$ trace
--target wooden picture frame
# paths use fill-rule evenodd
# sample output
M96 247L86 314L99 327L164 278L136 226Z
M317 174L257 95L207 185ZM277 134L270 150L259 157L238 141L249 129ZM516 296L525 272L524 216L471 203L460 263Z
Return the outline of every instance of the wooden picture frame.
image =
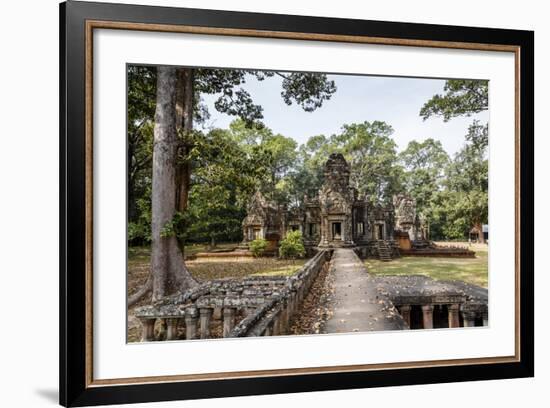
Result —
M313 391L525 377L534 376L534 167L534 32L527 31L311 17L68 1L60 5L60 317L60 403L65 406L79 406ZM93 336L92 317L93 295L92 269L93 249L93 143L92 59L94 30L103 28L121 30L200 34L235 37L239 36L327 42L514 52L516 65L515 94L515 232L515 308L516 312L515 353L509 356L380 364L317 367L241 372L96 380L93 375Z

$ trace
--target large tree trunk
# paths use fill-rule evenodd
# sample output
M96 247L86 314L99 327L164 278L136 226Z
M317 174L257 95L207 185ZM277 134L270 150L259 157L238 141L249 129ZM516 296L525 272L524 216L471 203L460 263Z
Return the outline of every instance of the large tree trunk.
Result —
M153 279L153 302L177 290L184 290L197 284L185 266L183 256L174 235L166 236L161 236L164 228L173 220L176 210L176 187L178 138L176 128L176 69L172 67L158 67L157 82L157 97L155 117L153 157L152 196L152 244L151 267Z
M177 171L177 202L176 206L179 212L184 212L187 208L190 185L191 167L188 155L193 146L192 141L194 98L194 70L191 68L178 68L177 73L176 114L176 129L180 135L179 157L183 159L179 164Z

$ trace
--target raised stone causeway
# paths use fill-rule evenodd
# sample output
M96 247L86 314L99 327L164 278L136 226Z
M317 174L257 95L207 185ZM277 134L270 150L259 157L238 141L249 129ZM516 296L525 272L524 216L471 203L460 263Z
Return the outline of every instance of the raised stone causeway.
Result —
M230 337L269 336L287 334L292 320L301 310L303 302L315 280L323 268L330 268L334 278L334 288L332 314L324 325L323 333L343 333L390 330L446 328L488 326L488 294L487 289L457 281L437 281L424 276L376 276L369 274L360 258L351 247L321 250L296 273L289 277L249 277L242 279L224 279L208 281L184 293L168 297L154 304L137 308L135 314L142 324L142 341ZM159 320L167 326L165 335L160 336L155 333L155 324Z
M375 279L369 275L363 263L352 249L340 248L334 251L332 265L335 274L334 293L335 304L332 317L327 322L324 330L328 333L339 333L390 330L400 330L408 328L405 322L401 317L388 296L380 296L377 290Z

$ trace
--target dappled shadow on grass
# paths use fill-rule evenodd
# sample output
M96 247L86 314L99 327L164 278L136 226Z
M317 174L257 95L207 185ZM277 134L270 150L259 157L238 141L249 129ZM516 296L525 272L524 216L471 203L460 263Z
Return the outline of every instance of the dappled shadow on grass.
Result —
M281 260L274 258L221 258L211 261L210 260L190 261L185 263L195 278L202 281L224 278L241 278L254 275L283 276L289 276L296 272L304 264L304 260Z
M259 275L272 276L290 276L299 270L304 265L305 260L301 259L295 260L284 260L271 257L263 257L259 258L247 257L214 257L210 258L201 258L194 260L186 261L186 265L194 277L199 281L205 281L214 279L231 278L243 278L247 276L255 276ZM128 294L132 294L145 283L150 272L150 249L146 247L128 248ZM196 251L200 251L204 250L205 246L196 245L190 248Z

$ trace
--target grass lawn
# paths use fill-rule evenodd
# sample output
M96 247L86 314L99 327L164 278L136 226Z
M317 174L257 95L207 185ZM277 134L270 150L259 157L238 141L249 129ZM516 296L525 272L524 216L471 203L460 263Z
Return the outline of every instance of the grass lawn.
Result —
M388 262L382 262L378 260L367 259L365 262L368 272L377 275L424 275L439 280L458 280L484 287L488 286L488 246L481 244L472 244L470 248L476 252L476 258L446 258L424 257L404 257ZM446 243L440 242L439 245L455 245L468 246L468 243Z
M128 260L129 264L132 262L138 262L148 261L150 256L150 247L128 247ZM207 252L209 248L208 244L191 244L185 247L185 256L193 255L199 252ZM230 250L236 248L238 245L238 243L221 243L216 246L216 250Z
M268 257L264 258L242 257L216 257L214 258L203 258L186 261L186 265L194 277L199 281L224 278L240 278L248 276L290 276L299 270L304 264L306 260L284 260ZM150 247L131 247L128 251L128 293L131 294L145 282L148 276L150 268ZM192 245L184 250L187 255L207 250L207 245ZM220 244L216 249L232 249L237 244Z

